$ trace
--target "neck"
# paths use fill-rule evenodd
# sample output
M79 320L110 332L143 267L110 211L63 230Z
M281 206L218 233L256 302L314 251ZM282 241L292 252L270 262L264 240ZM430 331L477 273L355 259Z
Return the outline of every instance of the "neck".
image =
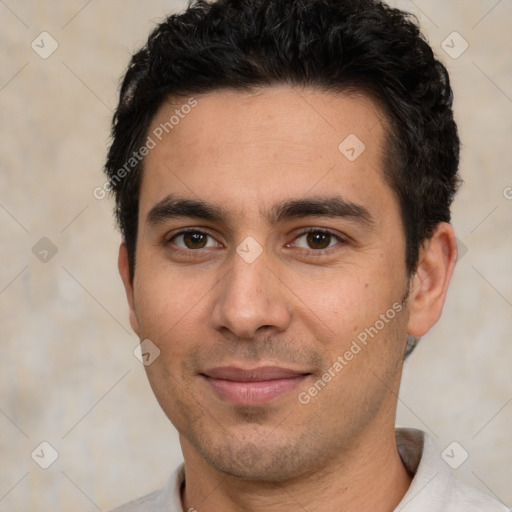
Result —
M189 443L183 437L181 441L185 462L185 477L186 485L182 494L183 511L212 512L220 510L224 512L286 512L292 509L314 510L318 512L338 512L342 510L356 510L360 512L392 512L401 500L409 487L411 479L400 458L396 444L393 424L384 431L379 430L377 435L373 432L361 437L355 442L351 451L325 465L321 472L301 476L286 482L273 483L243 480L218 472L203 460Z

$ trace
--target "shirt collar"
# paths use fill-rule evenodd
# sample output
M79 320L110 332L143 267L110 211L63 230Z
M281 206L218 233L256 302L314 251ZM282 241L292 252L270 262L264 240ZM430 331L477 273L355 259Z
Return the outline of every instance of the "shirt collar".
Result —
M395 512L431 512L433 508L433 503L442 503L448 499L450 494L451 473L441 457L433 438L428 434L420 430L409 428L396 428L395 433L397 447L401 458L406 468L413 477L410 487L399 504L395 509Z
M450 502L454 481L446 464L442 459L436 444L430 435L420 430L411 428L395 428L395 435L398 452L406 468L413 477L410 487L393 512L433 512L440 504ZM181 501L181 489L185 479L184 462L175 469L163 493L158 497L156 510L169 510L183 511Z

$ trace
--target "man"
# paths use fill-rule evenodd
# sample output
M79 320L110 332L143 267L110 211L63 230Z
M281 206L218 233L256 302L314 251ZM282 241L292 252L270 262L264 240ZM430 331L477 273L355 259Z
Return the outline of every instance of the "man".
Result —
M290 511L503 511L507 509L485 495L453 480L430 436L415 429L395 429L394 422L403 361L417 342L439 319L458 252L450 219L450 205L458 185L459 140L451 109L452 95L448 75L409 16L376 0L221 0L212 3L198 2L158 26L143 49L134 56L123 81L106 169L116 200L116 213L123 236L118 263L128 298L131 325L141 340L149 382L164 412L179 431L184 460L165 488L122 507L117 511Z

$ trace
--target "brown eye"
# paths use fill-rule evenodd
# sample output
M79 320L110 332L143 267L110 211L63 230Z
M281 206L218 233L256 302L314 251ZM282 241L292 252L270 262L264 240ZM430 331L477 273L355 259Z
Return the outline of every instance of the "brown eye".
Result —
M342 238L328 231L317 229L311 229L297 236L294 246L308 250L317 251L321 251L343 242Z
M216 245L211 236L207 233L200 231L194 230L189 231L184 231L173 236L169 241L175 245L182 249L194 250L212 247L215 247ZM212 239L213 243L208 241L208 239Z
M187 248L194 249L203 248L206 243L206 235L198 232L188 232L183 235L183 240Z
M330 243L331 239L331 235L329 233L317 232L311 232L307 234L307 241L309 245L312 249L324 249L328 247Z

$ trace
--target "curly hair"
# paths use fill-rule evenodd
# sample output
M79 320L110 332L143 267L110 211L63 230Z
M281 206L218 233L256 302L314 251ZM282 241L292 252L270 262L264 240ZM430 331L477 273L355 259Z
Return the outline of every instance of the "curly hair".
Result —
M171 15L152 32L145 46L133 55L121 85L119 102L113 118L112 139L105 168L115 199L115 216L127 246L132 279L134 274L140 185L144 162L143 157L126 173L126 162L143 146L150 124L158 109L167 98L211 92L223 88L243 90L280 84L311 87L332 92L359 92L367 95L379 104L388 121L384 171L385 179L396 195L400 206L406 241L405 264L409 275L415 270L422 243L431 237L437 223L450 221L450 206L460 181L457 175L460 144L452 109L453 94L446 68L436 57L421 32L415 16L390 7L380 0L220 0L213 2L192 0L183 13Z

